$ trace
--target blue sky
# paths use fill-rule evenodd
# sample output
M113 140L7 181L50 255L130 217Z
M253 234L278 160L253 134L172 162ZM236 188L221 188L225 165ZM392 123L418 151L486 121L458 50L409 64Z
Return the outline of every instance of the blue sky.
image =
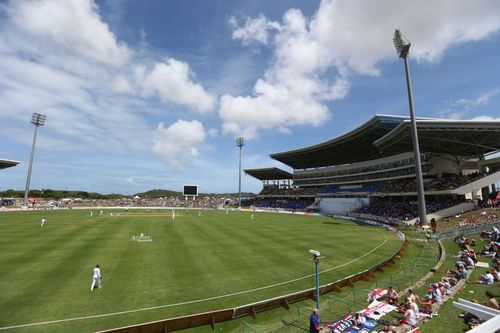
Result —
M21 165L0 172L0 189L23 189L28 166L33 129L29 122L32 112L47 114L46 125L39 130L31 187L130 194L154 188L181 189L183 184L199 184L201 192L237 192L238 160L235 138L242 135L247 140L243 153L243 168L285 166L269 158L268 154L318 143L349 131L378 113L408 115L403 63L397 58L391 41L396 26L412 41L411 66L417 116L462 119L496 119L500 117L500 69L497 62L500 49L500 5L499 1L429 0L410 3L388 1L165 1L17 0L0 2L0 158L19 160ZM258 192L262 184L249 176L243 176L243 190Z

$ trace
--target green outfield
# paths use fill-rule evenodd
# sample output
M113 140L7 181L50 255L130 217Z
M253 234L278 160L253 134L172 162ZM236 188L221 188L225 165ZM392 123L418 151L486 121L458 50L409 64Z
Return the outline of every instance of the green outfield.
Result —
M254 220L249 212L204 211L200 217L197 211L176 211L176 220L171 219L171 210L105 210L102 217L96 208L90 218L90 210L18 212L0 212L0 332L87 332L206 311L238 306L314 287L313 264L309 259L308 249L318 249L325 257L321 262L321 283L331 282L370 267L395 253L402 244L395 235L379 228L321 217L260 213L254 213ZM93 266L100 263L103 277L103 288L90 292ZM141 235L152 238L152 242L136 242L132 237ZM40 227L41 217L46 217L45 227ZM8 328L27 324L36 325Z

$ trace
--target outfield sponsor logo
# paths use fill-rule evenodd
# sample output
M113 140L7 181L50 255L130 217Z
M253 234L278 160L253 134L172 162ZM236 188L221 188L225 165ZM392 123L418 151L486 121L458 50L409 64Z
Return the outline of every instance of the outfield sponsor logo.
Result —
M139 235L133 235L131 238L132 241L135 241L139 243L146 242L152 242L152 238L150 236L146 236L142 233Z

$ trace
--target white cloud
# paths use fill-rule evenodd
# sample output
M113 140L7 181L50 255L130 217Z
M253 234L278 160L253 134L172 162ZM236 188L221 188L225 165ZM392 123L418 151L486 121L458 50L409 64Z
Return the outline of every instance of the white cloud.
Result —
M224 132L251 138L257 136L259 129L268 129L277 128L283 131L290 126L307 124L317 126L329 119L328 108L320 102L325 99L329 99L334 96L329 93L332 89L327 80L321 80L318 64L319 57L317 53L318 47L316 42L308 37L307 21L298 10L289 10L285 15L273 42L275 49L274 54L275 60L273 64L266 72L264 78L258 80L254 87L253 95L247 96L239 96L223 95L220 99L219 114L224 121L223 127Z
M500 121L500 118L497 118L485 115L481 115L483 116L478 116L471 119L471 120L482 121Z
M127 78L124 75L120 75L116 77L115 78L112 83L112 89L117 92L122 93L127 93L132 92L132 87Z
M235 17L233 15L229 20L229 22L234 29L232 34L232 38L236 40L241 40L244 45L248 45L256 43L259 44L268 44L269 35L269 31L276 30L280 30L280 25L278 22L270 21L262 14L261 14L255 19L246 18L244 26L239 26Z
M296 125L320 125L330 118L330 112L325 103L331 100L344 98L350 87L348 79L352 72L367 75L380 75L378 65L382 62L397 59L392 40L395 28L399 28L412 42L411 56L419 61L437 62L446 50L459 44L483 39L500 30L500 2L491 0L474 1L460 0L401 2L386 0L364 1L360 0L346 1L323 0L314 16L308 20L297 8L286 11L281 22L270 21L261 15L254 19L247 19L243 27L237 26L235 18L231 21L234 28L233 39L240 39L244 45L257 43L269 45L273 51L273 61L263 77L257 80L252 94L245 96L222 95L220 99L219 114L224 121L223 128L225 133L255 137L260 129L281 129Z
M405 36L411 40L412 44L410 54L419 60L432 62L438 60L448 48L467 42L480 40L499 30L500 26L500 2L492 0L469 1L465 0L444 0L438 1L428 0L409 2L385 0L367 1L358 0L350 1L343 1L323 0L311 26L311 33L323 47L330 51L330 55L333 60L341 63L360 73L367 74L379 74L377 64L381 61L395 57L395 52L392 40L395 28L399 28Z
M215 138L219 136L219 131L215 128L211 128L208 130L208 134L211 138Z
M114 65L122 65L130 60L132 53L125 43L118 42L115 35L111 32L107 24L102 21L98 13L98 8L93 0L44 0L40 1L12 1L5 7L10 19L18 29L63 49L69 53L75 53L91 60Z
M202 85L194 82L187 63L172 59L163 65L154 62L159 56L142 43L140 52L118 40L99 14L99 7L91 0L73 1L19 0L0 5L0 110L5 126L11 128L25 128L34 110L47 115L47 122L40 134L39 148L56 151L92 151L99 153L120 154L126 152L151 153L151 146L154 134L144 113L160 109L157 99L142 95L143 84L162 97L163 104L175 103L202 111L212 107L213 97L206 93ZM30 127L22 131L0 131L0 137L30 145ZM168 88L174 90L172 97L163 91ZM164 72L172 77L163 81Z
M492 98L500 94L500 89L496 89L488 92L482 93L477 97L478 98L472 99L463 98L455 101L452 101L453 104L460 105L464 106L466 108L470 108L474 107L487 105Z
M214 97L205 91L202 85L195 83L191 79L193 75L190 70L188 64L184 62L170 58L163 63L156 63L151 72L144 74L144 68L137 68L136 71L139 76L144 75L142 85L145 96L151 96L157 94L164 102L172 102L189 106L199 112L207 112L213 110L214 101Z
M483 106L488 105L491 99L499 95L500 95L500 89L494 89L480 94L475 98L462 98L454 100L447 101L448 106L443 110L439 112L442 117L454 119L462 119L466 117L470 117L469 113L475 112Z
M160 157L174 170L182 170L191 159L199 155L199 147L204 141L206 137L203 125L198 120L191 121L179 120L165 128L164 124L160 123L154 133L154 140L153 152Z

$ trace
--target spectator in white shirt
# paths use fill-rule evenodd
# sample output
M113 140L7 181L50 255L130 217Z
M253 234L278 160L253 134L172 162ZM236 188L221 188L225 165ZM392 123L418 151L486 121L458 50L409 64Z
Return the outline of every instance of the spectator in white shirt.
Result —
M480 275L479 279L478 279L477 283L482 284L493 284L494 282L494 277L489 270L486 270L485 273L487 274L483 275Z

